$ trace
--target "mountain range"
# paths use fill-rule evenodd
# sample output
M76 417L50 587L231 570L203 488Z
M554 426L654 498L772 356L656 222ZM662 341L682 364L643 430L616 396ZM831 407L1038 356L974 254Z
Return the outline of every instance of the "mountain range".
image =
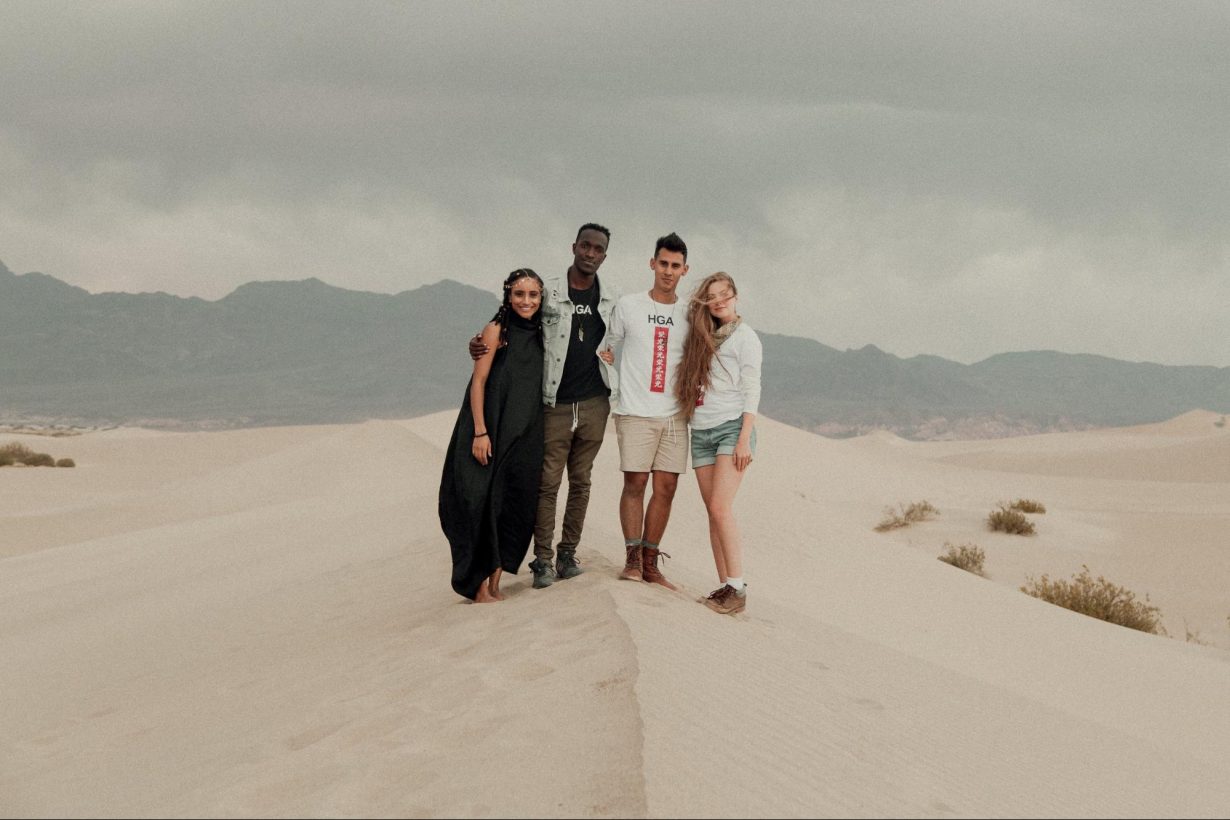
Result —
M465 343L495 312L494 294L448 280L393 295L348 290L313 280L248 283L216 301L157 293L91 293L41 273L14 274L0 262L0 422L92 425L113 424L199 428L359 421L370 418L404 418L459 406L471 371ZM1133 363L1099 356L1042 351L1005 353L968 365L929 355L903 359L871 346L841 351L814 340L761 332L765 355L763 414L832 437L883 429L912 439L975 438L1142 423L1167 419L1195 408L1230 413L1230 368Z

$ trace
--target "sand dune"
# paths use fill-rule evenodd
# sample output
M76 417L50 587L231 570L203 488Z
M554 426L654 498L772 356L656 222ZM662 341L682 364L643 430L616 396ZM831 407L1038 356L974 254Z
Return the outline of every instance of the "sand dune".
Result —
M1230 550L1229 433L1200 413L1150 427L989 441L916 443L881 435L835 442L762 420L760 455L738 501L748 547L749 612L737 619L716 616L692 600L715 585L704 517L692 476L685 477L664 546L680 595L613 578L623 555L616 514L619 484L613 435L599 461L580 578L535 592L524 572L505 586L510 600L490 607L465 604L448 589L448 551L435 519L436 482L452 413L399 422L189 434L115 430L56 441L56 455L75 458L77 469L0 469L0 762L0 814L7 816L1224 816L1230 812ZM1172 638L1145 635L1061 610L1016 591L1027 575L1065 576L1083 564L1161 605ZM997 499L1037 497L1049 507L1032 538L987 533L982 521ZM886 534L872 532L884 506L922 498L941 508L938 519ZM945 541L979 543L987 551L988 582L935 560ZM1186 630L1198 631L1207 646L1182 641Z

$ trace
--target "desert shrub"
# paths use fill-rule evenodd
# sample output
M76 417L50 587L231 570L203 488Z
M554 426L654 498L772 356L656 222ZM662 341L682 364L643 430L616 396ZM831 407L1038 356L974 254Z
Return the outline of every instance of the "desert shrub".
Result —
M1166 634L1161 625L1161 613L1159 608L1150 604L1146 594L1144 602L1137 601L1134 593L1099 576L1096 581L1091 575L1088 567L1083 565L1081 573L1073 576L1071 581L1063 580L1051 581L1045 573L1038 581L1031 576L1020 589L1028 595L1091 617L1153 634Z
M35 455L34 451L24 444L20 442L10 442L0 446L0 456L6 456L12 459L11 463L15 463L19 462L24 463L26 458Z
M1199 630L1192 630L1188 625L1186 619L1184 619L1185 642L1190 643L1194 643L1201 646L1211 646L1211 643L1202 638Z
M1226 425L1226 418L1224 415L1218 420L1213 423L1215 427L1220 428L1224 428Z
M939 560L982 577L986 577L984 570L985 552L973 543L957 545L945 542L946 552L938 557Z
M1018 499L1010 504L1008 508L1025 513L1031 513L1046 514L1046 509L1043 503L1039 501L1028 499Z
M993 531L1001 531L1012 534L1030 535L1035 532L1035 526L1020 511L1002 506L998 510L992 511L988 516L987 521L989 528Z
M30 466L55 466L55 461L49 454L36 452L27 446L19 442L11 442L0 446L0 466L11 466L16 463L20 463Z
M939 510L925 500L907 505L899 504L897 510L887 506L884 511L884 519L874 528L878 533L904 527L916 522L927 520L939 514Z
M63 458L56 460L55 465L57 467L73 468L76 466L74 460L70 458Z

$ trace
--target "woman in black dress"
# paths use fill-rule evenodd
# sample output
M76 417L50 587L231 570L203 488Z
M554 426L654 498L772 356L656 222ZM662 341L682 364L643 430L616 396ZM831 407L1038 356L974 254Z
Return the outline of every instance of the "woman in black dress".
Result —
M502 570L516 573L528 550L534 528L543 449L542 377L544 351L540 325L543 284L537 273L527 268L513 271L504 282L502 306L481 334L489 352L475 361L466 401L461 408L445 458L439 496L439 514L443 531L450 542L453 563L452 586L457 593L478 603L503 600L499 587Z

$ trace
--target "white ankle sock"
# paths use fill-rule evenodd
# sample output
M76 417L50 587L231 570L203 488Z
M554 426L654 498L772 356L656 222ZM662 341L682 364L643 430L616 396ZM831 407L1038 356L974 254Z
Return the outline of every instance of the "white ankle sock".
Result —
M742 577L736 578L728 578L725 583L737 591L741 591L745 588L745 583Z

